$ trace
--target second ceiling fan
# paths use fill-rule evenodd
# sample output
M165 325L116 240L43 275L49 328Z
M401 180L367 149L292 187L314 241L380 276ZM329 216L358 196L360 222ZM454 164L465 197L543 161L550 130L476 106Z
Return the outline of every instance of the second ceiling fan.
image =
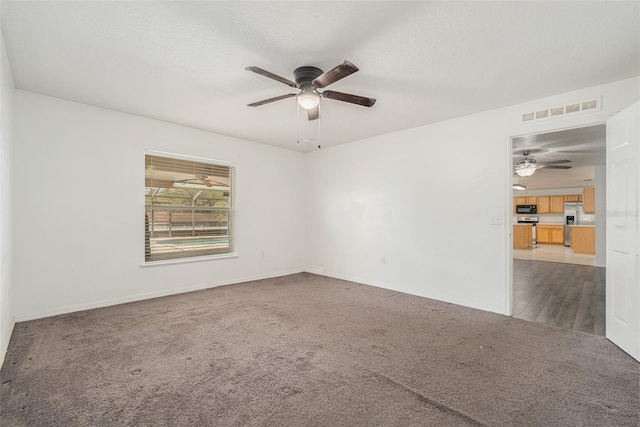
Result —
M567 159L552 161L542 162L538 162L537 163L535 159L528 157L531 153L525 149L522 154L524 157L524 159L518 160L514 168L514 173L522 177L531 176L538 169L544 168L555 169L569 169L573 167L559 164L566 163L571 163L571 161Z
M316 67L308 66L299 67L294 72L295 82L255 66L246 67L245 69L285 84L294 88L300 89L300 93L291 93L248 104L248 106L256 107L292 97L297 97L298 104L307 111L308 120L316 120L320 118L319 105L322 98L337 100L367 107L372 107L377 99L328 90L318 91L358 71L358 67L346 60L343 63L326 72Z

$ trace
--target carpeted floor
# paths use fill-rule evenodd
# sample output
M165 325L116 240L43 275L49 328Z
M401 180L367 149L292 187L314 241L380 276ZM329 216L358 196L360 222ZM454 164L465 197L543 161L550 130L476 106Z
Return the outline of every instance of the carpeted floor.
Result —
M0 375L0 426L172 425L402 426L415 425L635 425L640 421L640 365L603 337L546 326L354 283L307 274L298 274L38 320L17 324Z

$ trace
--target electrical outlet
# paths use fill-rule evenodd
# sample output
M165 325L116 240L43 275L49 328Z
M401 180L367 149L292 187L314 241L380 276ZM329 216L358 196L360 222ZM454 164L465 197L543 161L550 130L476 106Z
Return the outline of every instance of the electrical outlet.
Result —
M261 253L261 257L264 258L266 257L265 252L266 251L262 251Z
M381 263L382 265L386 265L386 257L382 257L381 259Z

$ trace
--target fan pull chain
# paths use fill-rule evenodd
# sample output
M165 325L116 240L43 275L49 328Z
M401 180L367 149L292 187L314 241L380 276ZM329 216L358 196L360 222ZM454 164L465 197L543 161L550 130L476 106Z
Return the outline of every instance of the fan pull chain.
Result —
M297 124L296 128L297 134L296 133L297 144L312 142L318 141L320 134L320 120L308 120L307 111L297 103ZM321 149L321 145L317 145L317 149Z

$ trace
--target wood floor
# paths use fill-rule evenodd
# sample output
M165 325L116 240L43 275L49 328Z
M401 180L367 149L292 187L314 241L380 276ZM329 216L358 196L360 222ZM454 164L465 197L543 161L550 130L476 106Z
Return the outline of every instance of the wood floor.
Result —
M524 260L514 259L513 269L514 273L513 306L514 317L551 325L567 329L577 330L603 336L605 335L605 268L550 262Z

